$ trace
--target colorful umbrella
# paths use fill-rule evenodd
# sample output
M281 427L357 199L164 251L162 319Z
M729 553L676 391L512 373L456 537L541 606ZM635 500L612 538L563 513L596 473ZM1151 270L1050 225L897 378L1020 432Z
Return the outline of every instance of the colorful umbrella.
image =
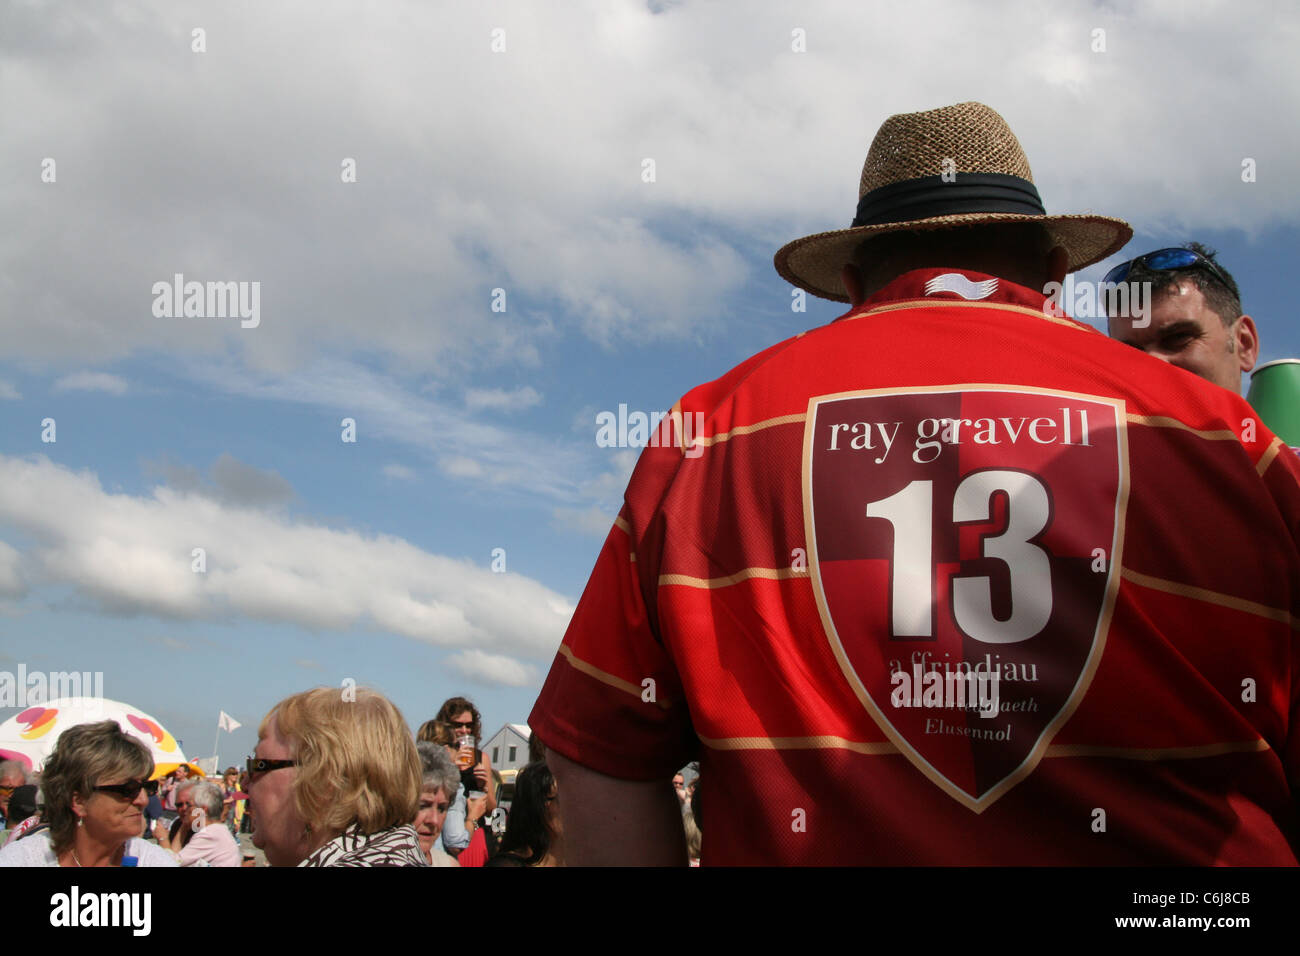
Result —
M150 750L155 762L154 778L163 776L185 763L194 774L202 775L202 769L187 761L175 738L163 728L159 722L144 712L124 703L98 697L66 697L56 699L28 708L0 725L0 760L16 759L30 770L40 770L62 732L73 725L114 719L124 731L140 739Z

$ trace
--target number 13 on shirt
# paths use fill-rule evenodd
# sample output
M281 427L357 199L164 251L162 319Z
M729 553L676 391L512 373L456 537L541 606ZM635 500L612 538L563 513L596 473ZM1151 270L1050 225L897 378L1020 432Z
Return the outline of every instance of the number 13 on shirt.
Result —
M927 389L867 391L816 397L809 402L804 441L804 512L812 581L826 638L854 692L880 728L935 783L978 811L1031 770L1054 732L1078 703L1100 659L1118 587L1128 475L1123 403L1099 397L1025 387L989 385ZM910 674L996 672L1000 678L999 716L990 722L948 699L921 707L890 706L891 677L901 669Z

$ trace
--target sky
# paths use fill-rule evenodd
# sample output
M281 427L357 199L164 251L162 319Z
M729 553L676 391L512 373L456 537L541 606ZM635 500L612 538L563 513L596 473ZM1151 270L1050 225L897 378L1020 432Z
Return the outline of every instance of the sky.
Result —
M850 224L865 151L885 117L974 99L997 108L1023 143L1048 212L1117 215L1135 227L1129 247L1078 276L1094 281L1119 260L1194 239L1218 249L1262 335L1261 362L1300 355L1300 335L1286 299L1300 245L1299 12L1288 2L1015 3L647 2L224 2L54 3L0 0L0 655L0 670L102 672L104 694L155 716L195 756L235 763L253 751L259 719L287 694L351 680L389 695L415 728L453 694L477 701L486 735L527 717L617 509L638 449L597 444L597 414L659 410L763 348L843 314L839 304L809 297L802 313L771 263L776 249L797 237ZM175 278L238 284L246 309L215 317L186 316L165 300ZM221 710L244 726L217 735Z

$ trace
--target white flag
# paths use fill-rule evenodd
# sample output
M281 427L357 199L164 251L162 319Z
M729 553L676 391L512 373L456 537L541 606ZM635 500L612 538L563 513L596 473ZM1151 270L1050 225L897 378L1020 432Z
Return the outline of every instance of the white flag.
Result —
M223 711L222 710L219 717L219 728L231 732L232 732L242 725Z

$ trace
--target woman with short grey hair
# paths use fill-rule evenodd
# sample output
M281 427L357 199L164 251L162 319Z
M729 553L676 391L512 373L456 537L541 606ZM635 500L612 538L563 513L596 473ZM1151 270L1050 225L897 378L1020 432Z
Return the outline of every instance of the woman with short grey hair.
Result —
M443 850L439 839L448 808L455 796L460 785L460 773L446 748L435 743L421 741L416 744L420 758L422 775L419 802L414 824L422 851L432 866L459 866L458 862Z

